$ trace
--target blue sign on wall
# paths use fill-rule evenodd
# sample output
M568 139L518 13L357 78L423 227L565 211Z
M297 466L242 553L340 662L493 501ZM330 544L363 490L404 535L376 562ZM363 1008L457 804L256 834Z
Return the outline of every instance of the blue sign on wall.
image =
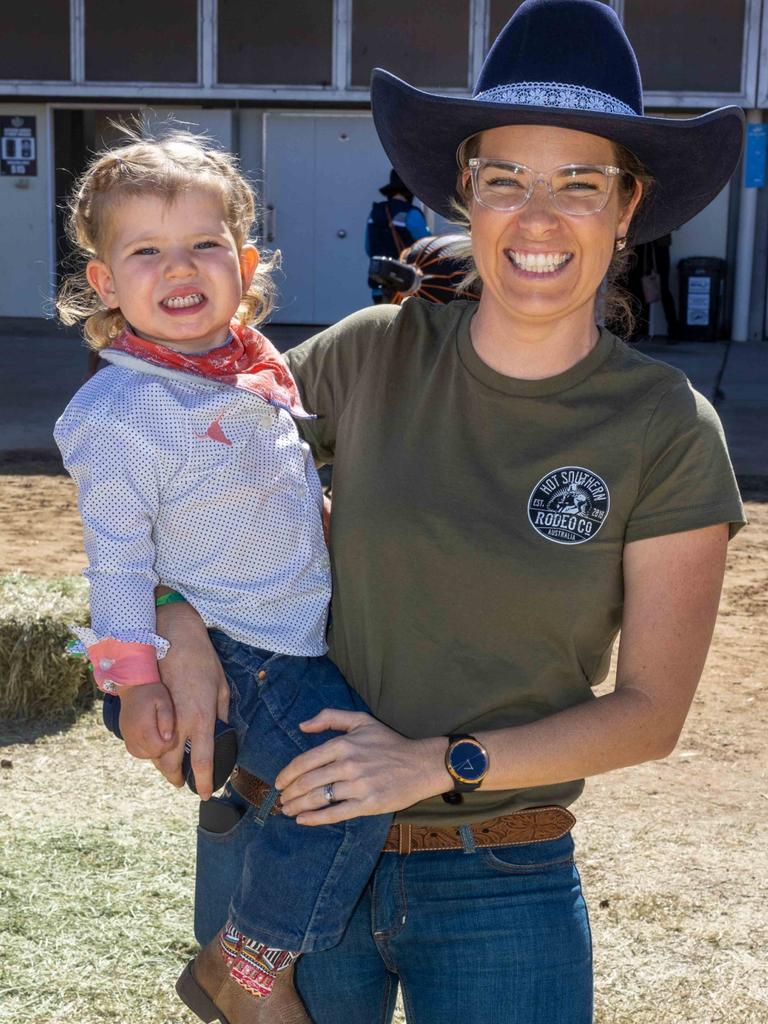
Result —
M763 188L766 184L766 164L768 133L768 126L755 124L748 124L747 129L747 135L744 162L744 169L745 173L744 184L746 188Z

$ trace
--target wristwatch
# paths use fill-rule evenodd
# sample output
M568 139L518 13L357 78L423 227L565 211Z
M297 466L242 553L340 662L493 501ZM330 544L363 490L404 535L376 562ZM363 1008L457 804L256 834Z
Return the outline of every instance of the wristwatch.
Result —
M442 795L447 803L461 803L462 793L476 790L484 780L489 770L489 756L485 747L474 737L468 734L455 734L448 737L449 743L445 756L445 766L454 783L452 790Z

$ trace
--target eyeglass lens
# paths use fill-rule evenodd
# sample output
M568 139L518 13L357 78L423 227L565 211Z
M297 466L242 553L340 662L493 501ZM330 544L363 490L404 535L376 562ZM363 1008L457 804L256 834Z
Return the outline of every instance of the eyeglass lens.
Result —
M590 165L569 165L554 170L549 179L550 195L556 206L563 212L574 215L584 215L601 211L606 205L611 185L611 178L603 168ZM477 197L482 204L498 210L513 210L522 206L530 197L539 176L529 168L512 163L498 162L481 163L474 168Z

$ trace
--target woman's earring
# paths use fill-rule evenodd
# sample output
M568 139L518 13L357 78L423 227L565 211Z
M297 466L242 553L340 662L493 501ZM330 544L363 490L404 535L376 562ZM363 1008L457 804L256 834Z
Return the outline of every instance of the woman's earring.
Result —
M626 248L627 244L626 236L615 239L615 252L621 252Z

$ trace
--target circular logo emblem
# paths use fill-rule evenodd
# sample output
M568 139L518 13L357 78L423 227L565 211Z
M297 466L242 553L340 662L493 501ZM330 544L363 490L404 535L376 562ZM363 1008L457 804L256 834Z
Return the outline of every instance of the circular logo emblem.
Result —
M610 504L608 488L602 478L586 468L568 466L551 471L536 484L528 500L528 517L533 528L545 538L556 543L571 545L583 543L594 538L608 515Z

